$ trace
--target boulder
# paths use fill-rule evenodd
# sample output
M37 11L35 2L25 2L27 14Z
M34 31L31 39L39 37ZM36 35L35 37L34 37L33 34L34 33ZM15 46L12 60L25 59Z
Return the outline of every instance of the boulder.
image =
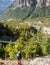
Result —
M35 59L30 61L29 65L50 65L50 58L42 57L44 58L35 58Z

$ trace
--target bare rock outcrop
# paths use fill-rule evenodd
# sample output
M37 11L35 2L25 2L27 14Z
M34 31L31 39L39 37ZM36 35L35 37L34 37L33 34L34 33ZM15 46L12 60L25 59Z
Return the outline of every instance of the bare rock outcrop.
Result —
M48 57L49 58L45 57L41 57L39 58L35 58L35 59L30 61L29 65L50 65L50 58Z
M11 4L10 9L14 9L18 7L25 7L38 6L44 6L42 7L46 6L50 6L50 0L13 0L15 1Z

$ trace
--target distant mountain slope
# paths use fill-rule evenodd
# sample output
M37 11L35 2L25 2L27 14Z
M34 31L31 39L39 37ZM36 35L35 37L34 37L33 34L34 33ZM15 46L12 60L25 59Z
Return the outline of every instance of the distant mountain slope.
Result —
M16 10L9 10L9 9L4 12L4 13L0 15L0 19L6 20L11 19L15 19L19 20L24 18L28 15L30 10L26 8L21 8L23 9L19 8L14 9Z
M49 17L50 19L50 7L45 7L47 8L38 8L36 9L32 8L34 9L30 8L17 8L14 10L9 10L9 9L4 12L4 13L0 15L0 19L3 20L1 19L6 20L8 21L12 19L13 20L21 21L27 19L27 18L31 18L34 19L32 18L43 17Z
M50 18L50 6L46 7L40 8L39 7L32 12L29 18L33 18L42 17L46 17Z
M26 2L23 0L16 1L18 0L16 0L12 3L14 4L10 4L12 5L6 9L0 16L0 20L4 20L11 21L13 20L18 21L22 21L28 18L32 18L33 20L33 18L42 17L49 17L50 19L50 4L46 5L46 1L44 1L43 0L42 5L40 0L26 0ZM28 2L30 5L28 8ZM39 2L41 5L41 6L38 5ZM29 2L32 2L31 5ZM23 3L25 3L25 7L24 4ZM22 4L22 7L19 7L21 6ZM50 0L47 1L49 2ZM19 4L20 6L18 6ZM20 1L20 2L19 3L19 1Z

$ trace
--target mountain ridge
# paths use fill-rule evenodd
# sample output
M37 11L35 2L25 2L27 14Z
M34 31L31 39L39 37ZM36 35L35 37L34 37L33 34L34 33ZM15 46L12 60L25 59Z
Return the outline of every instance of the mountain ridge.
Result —
M41 6L39 7L44 6L42 7L46 6L50 6L50 0L14 0L13 4L11 4L12 9L14 6L14 8L21 7L26 7L37 6Z
M4 20L11 21L15 20L20 21L24 20L28 18L32 18L45 17L50 17L50 0L42 0L44 1L40 0L14 0L14 2L3 12L4 13L0 15L0 20ZM48 6L47 4L48 2ZM22 3L22 7L21 5ZM28 5L29 3L29 7ZM19 1L20 1L20 2L19 3ZM31 3L30 4L30 2L31 2Z

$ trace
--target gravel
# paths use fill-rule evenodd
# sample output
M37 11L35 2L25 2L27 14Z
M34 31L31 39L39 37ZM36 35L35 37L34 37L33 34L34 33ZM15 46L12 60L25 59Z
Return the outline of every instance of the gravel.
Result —
M50 56L45 56L47 57L38 57L32 60L33 59L27 60L22 60L22 65L50 65ZM1 62L0 60L0 65L17 65L17 60L9 60L5 61L7 60L2 60Z

